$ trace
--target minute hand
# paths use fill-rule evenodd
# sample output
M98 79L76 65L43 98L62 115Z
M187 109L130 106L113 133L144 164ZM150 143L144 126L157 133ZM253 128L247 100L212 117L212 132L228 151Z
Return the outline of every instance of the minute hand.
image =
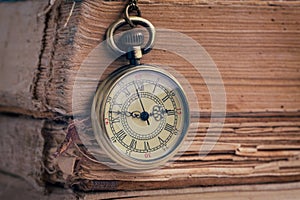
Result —
M149 115L145 110L144 106L141 99L140 95L137 88L135 84L134 83L135 86L137 95L139 99L139 101L141 105L143 112L143 113L147 113L145 114ZM150 125L149 118L148 116L147 120L146 120L148 125Z

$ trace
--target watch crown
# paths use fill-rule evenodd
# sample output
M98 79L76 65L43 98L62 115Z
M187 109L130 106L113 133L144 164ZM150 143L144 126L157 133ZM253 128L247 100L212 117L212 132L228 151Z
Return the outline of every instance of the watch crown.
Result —
M144 43L144 36L142 32L137 30L132 30L128 31L124 34L121 37L121 44L125 46L123 47L131 48L135 46L142 46Z

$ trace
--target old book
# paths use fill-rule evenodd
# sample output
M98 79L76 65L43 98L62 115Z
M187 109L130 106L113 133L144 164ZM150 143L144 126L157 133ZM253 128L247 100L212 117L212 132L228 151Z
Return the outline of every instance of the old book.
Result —
M1 160L0 165L0 172L9 173L9 174L21 177L37 189L42 191L45 184L44 183L43 176L44 172L43 155L45 141L42 135L42 130L44 126L45 121L32 119L28 117L24 117L10 116L0 115L0 125L1 129L0 142L0 156Z
M8 36L1 38L1 58L0 111L5 114L1 117L1 151L15 148L21 153L7 152L8 159L0 165L2 170L27 178L29 172L34 175L34 180L42 177L44 182L67 187L71 186L81 191L131 191L136 192L148 189L169 189L202 186L224 186L269 183L295 182L300 180L299 160L300 150L300 110L300 73L299 69L300 35L298 22L300 18L300 5L298 1L260 1L256 0L238 1L199 1L187 0L181 1L167 0L139 1L143 17L149 19L158 28L168 28L184 33L195 40L205 48L217 65L225 86L227 99L227 115L222 134L213 150L205 157L198 154L210 124L211 108L211 98L207 87L203 79L195 76L192 66L185 60L176 55L156 49L142 59L144 63L154 63L173 67L186 76L197 92L200 109L195 112L201 114L200 128L192 131L197 134L193 143L185 154L169 166L157 172L134 175L115 171L84 156L73 143L63 153L55 158L56 150L65 139L70 116L83 113L88 109L97 81L90 79L99 62L105 58L106 54L99 54L90 60L91 70L81 74L77 74L82 64L103 39L107 27L118 18L124 6L124 1L95 1L89 0L75 3L74 10L72 1L56 1L48 13L38 18L38 13L47 7L48 1L38 1L30 0L15 3L1 3L0 13L15 20L11 23L5 23L4 17L0 18L1 34ZM84 83L81 93L83 98L74 105L73 89L76 78ZM19 44L25 45L30 42L28 53L32 53L32 57L24 56L24 51L13 43L19 37ZM106 74L125 62L121 57L107 70ZM25 157L26 169L20 170L17 165L21 157ZM17 35L29 25L34 28L25 34ZM34 141L38 142L27 147L23 141ZM30 119L19 114L36 117L40 119ZM17 29L12 35L4 31ZM26 149L20 152L18 143ZM6 57L14 52L16 57ZM32 12L23 12L25 7ZM13 148L7 146L9 140ZM6 113L18 114L12 116Z

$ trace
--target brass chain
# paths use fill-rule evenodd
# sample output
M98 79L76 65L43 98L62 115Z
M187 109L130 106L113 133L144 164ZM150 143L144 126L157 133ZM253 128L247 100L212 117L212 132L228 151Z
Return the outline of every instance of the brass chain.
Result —
M131 27L135 27L135 25L130 18L130 13L135 12L136 12L137 16L141 17L141 12L137 4L138 4L138 0L129 0L129 1L125 9L124 13L124 17L126 21Z
M138 0L129 0L129 4L136 4L137 6Z

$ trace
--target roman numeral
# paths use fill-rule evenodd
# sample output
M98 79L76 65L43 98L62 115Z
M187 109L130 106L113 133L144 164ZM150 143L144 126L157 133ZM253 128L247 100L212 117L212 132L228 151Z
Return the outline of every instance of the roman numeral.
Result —
M129 97L131 93L129 91L127 88L125 88L122 90L123 94L124 92L126 96Z
M116 135L116 136L118 139L120 141L124 140L124 139L127 135L124 130L119 131Z
M144 91L145 87L144 88L144 83L140 81L137 81L136 84L138 90L140 91Z
M161 100L164 102L165 102L169 99L169 95L167 95Z
M169 91L167 95L162 99L163 102L167 101L169 98L176 95L174 90L170 90L172 91Z
M120 103L116 103L116 102L112 105L114 106L118 106L120 109L122 106L122 104Z
M108 97L106 101L108 101L106 102L111 104L112 100L112 97Z
M144 144L144 148L146 152L147 150L147 152L151 149L149 144L150 143L145 141Z
M175 110L166 110L166 112L168 116L175 115Z
M119 123L120 121L120 119L121 118L117 117L112 119L112 123Z
M137 141L134 139L132 139L132 140L129 147L131 148L129 149L136 149Z
M121 81L121 83L120 81L117 85L121 88L119 89L122 89L122 92L126 94L124 95L128 96L126 97L130 96L130 91L129 93L128 87L127 89L125 83Z
M122 81L118 81L120 82L116 85L119 86L121 88L125 86L125 83Z
M167 123L164 129L169 132L172 133L174 130L174 126L171 125Z
M158 139L160 143L160 144L164 144L165 146L165 141L160 137L158 137Z
M176 95L174 90L171 90L169 93L170 96L175 96Z
M155 93L155 91L159 81L159 79L157 79L157 81L155 83L154 88L152 93Z
M120 115L122 113L119 111L111 111L113 110L109 111L109 113L114 114Z
M158 137L158 139L163 150L166 151L168 148L166 142L167 141L165 141L160 137Z
M114 135L112 138L111 136L111 141L114 143L118 142L117 141L116 137Z

